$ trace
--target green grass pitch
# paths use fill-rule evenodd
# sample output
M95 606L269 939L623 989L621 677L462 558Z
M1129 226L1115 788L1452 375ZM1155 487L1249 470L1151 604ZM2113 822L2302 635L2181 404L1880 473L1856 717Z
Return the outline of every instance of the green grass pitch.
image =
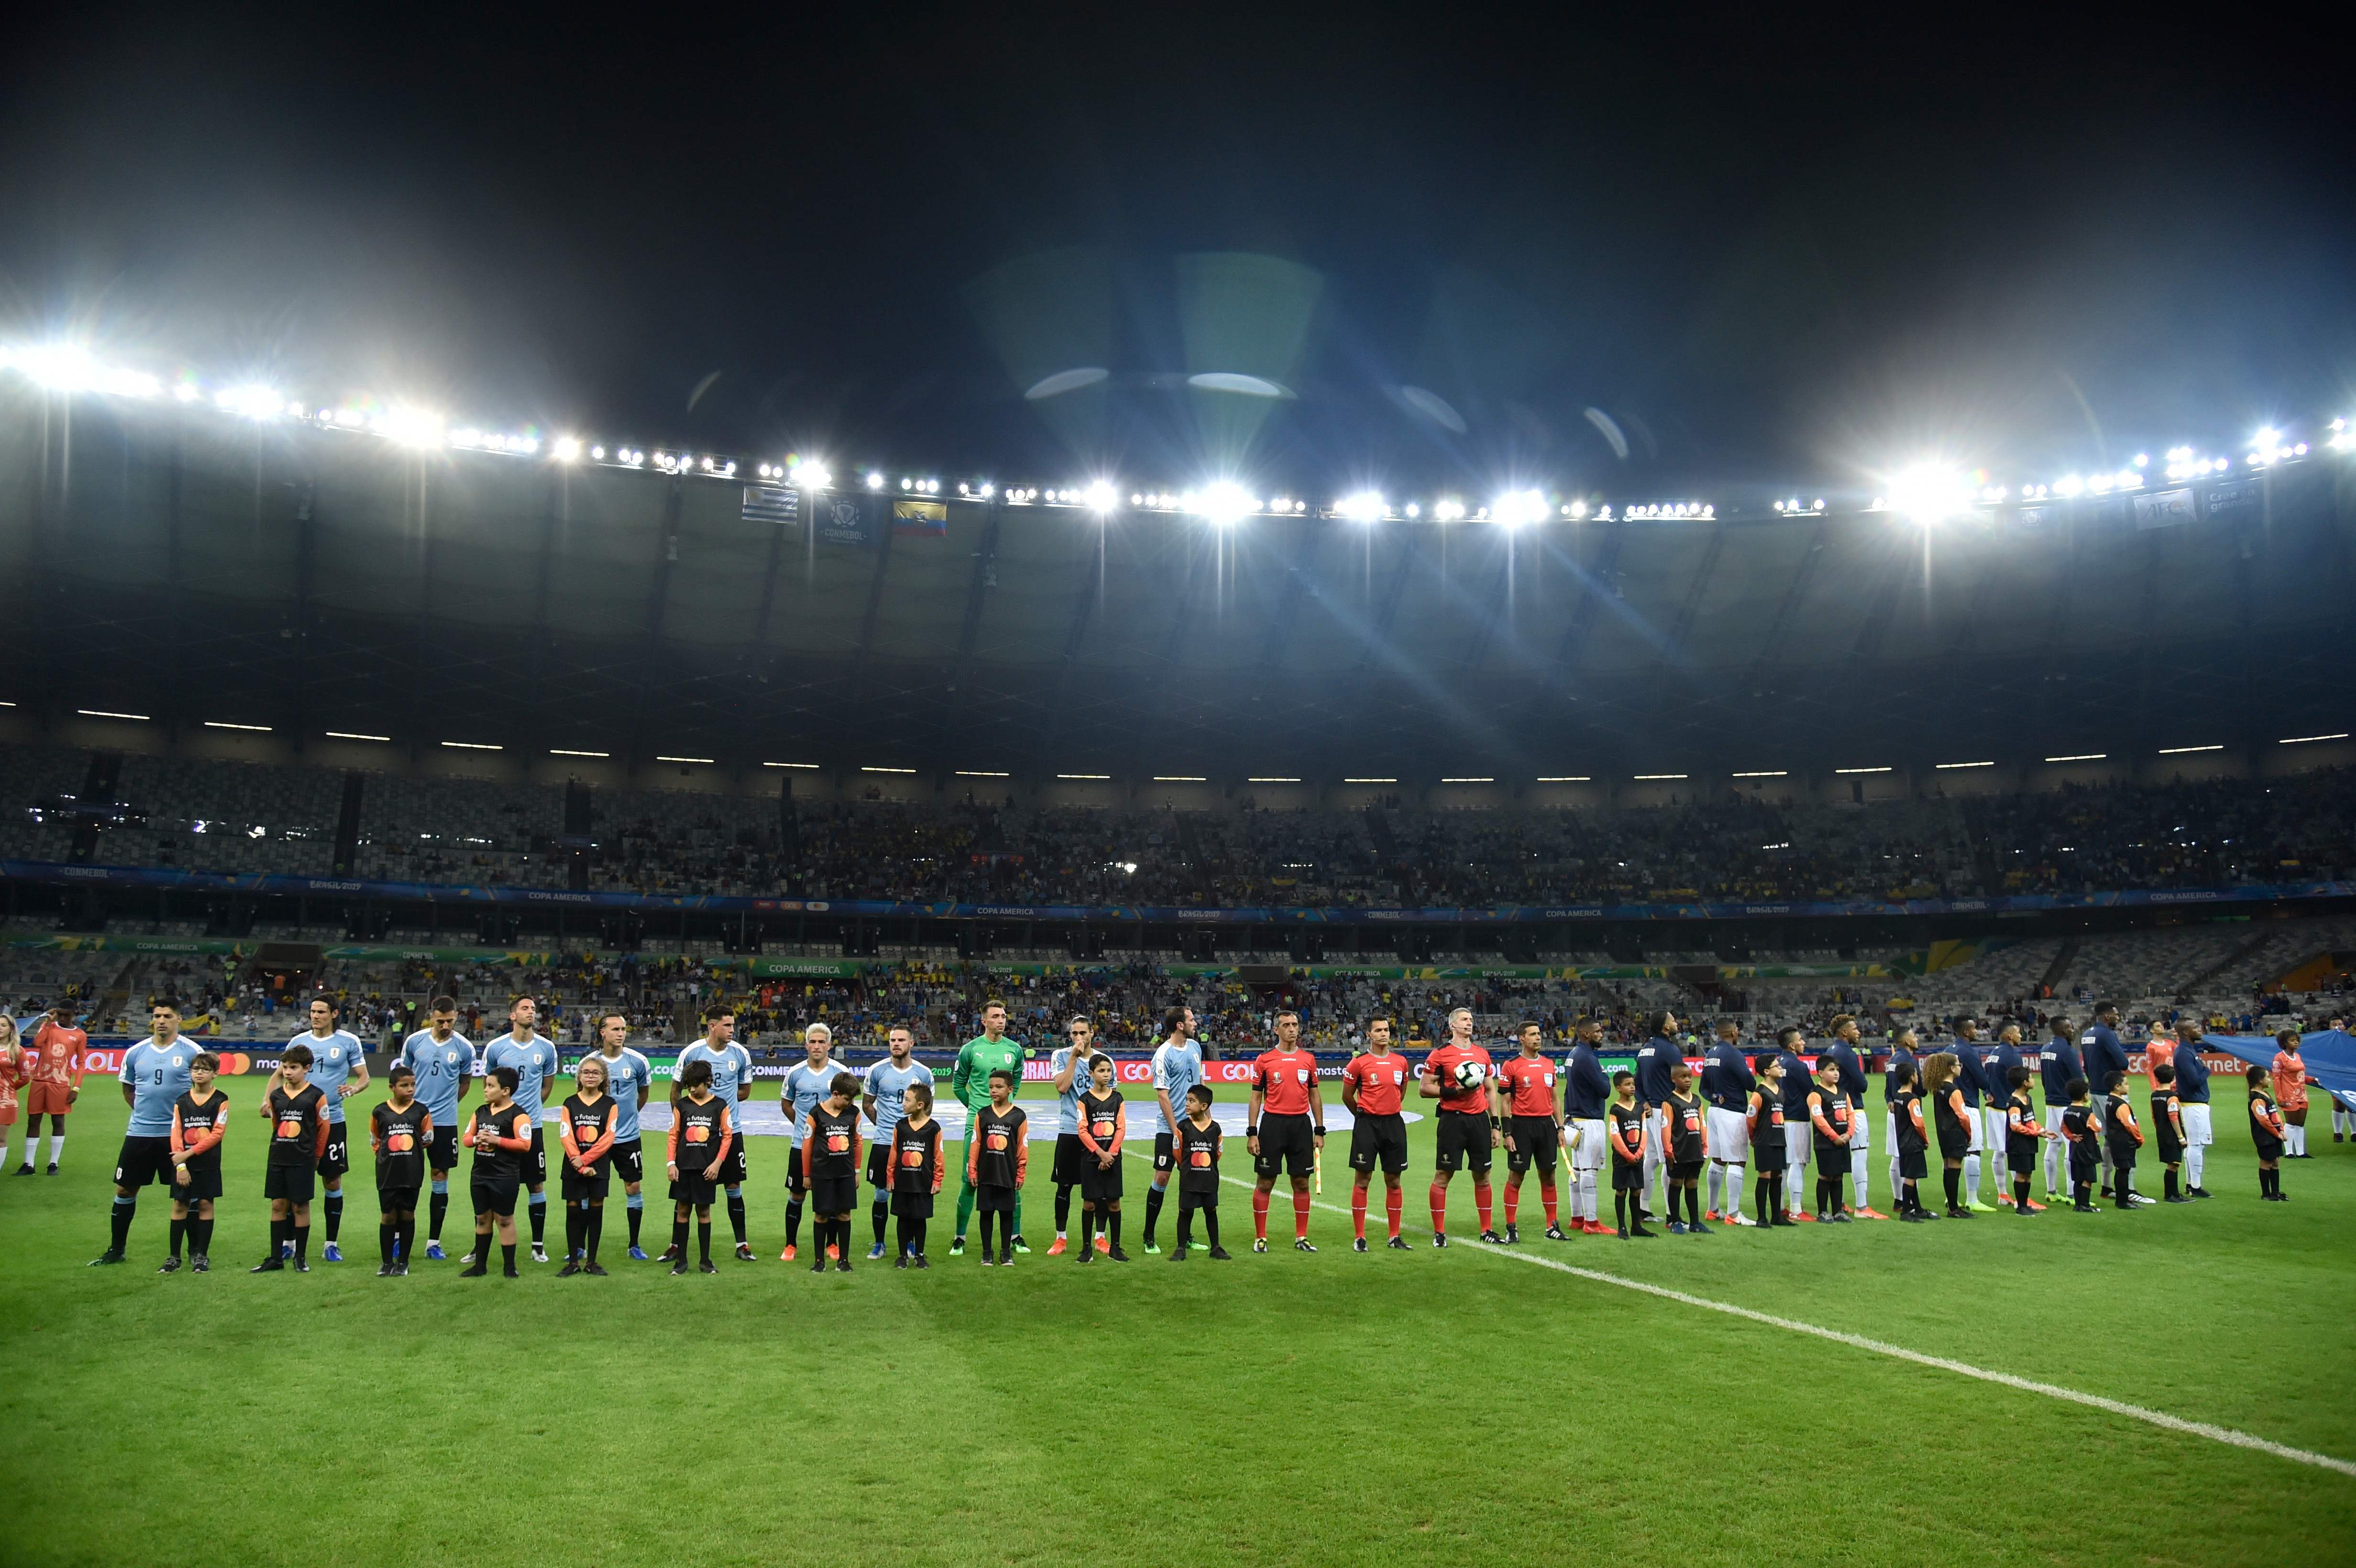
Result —
M1293 1253L1281 1187L1269 1255L1249 1254L1249 1193L1230 1185L1221 1212L1233 1263L1141 1254L1144 1161L1130 1164L1127 1267L1051 1261L1046 1149L1036 1145L1025 1221L1035 1251L1010 1271L947 1257L947 1217L935 1221L929 1273L867 1264L822 1278L781 1264L783 1142L754 1143L754 1238L764 1261L683 1280L626 1259L617 1190L605 1251L613 1278L458 1281L455 1262L380 1281L364 1147L340 1266L251 1277L267 1242L254 1079L223 1081L237 1105L212 1275L158 1276L168 1210L149 1188L123 1268L84 1267L105 1243L108 1177L125 1115L110 1082L91 1081L57 1179L0 1177L0 1311L11 1328L0 1414L12 1461L0 1563L540 1564L1003 1563L2348 1563L2356 1551L2356 1477L1462 1246L1428 1248L1429 1120L1413 1126L1406 1253L1350 1253L1344 1139L1334 1139L1310 1256ZM2208 1204L2116 1213L1726 1233L1706 1240L1526 1242L1521 1251L2220 1426L2344 1460L2356 1458L2356 1146L2331 1144L2319 1104L2315 1159L2285 1163L2287 1205L2261 1204L2234 1085L2222 1079ZM1466 1242L1477 1228L1462 1175L1451 1228ZM667 1241L658 1182L649 1185L649 1252ZM1542 1229L1533 1184L1523 1234Z

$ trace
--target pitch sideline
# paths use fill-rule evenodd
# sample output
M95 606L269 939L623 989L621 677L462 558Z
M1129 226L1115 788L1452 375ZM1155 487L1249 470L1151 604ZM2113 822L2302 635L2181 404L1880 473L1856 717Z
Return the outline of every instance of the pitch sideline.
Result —
M1531 1253L1476 1242L1469 1244L1481 1254L1515 1262L1816 1338L1862 1350L2137 1420L2158 1427L2255 1451L2356 1477L2356 1462L2288 1445L2228 1427L2187 1419L2136 1404L1917 1351L1907 1348ZM1350 1210L1312 1199L1312 1207L1349 1218ZM1250 1190L1255 1183L1223 1174L1222 1182ZM1130 1147L1124 1152L1151 1157Z

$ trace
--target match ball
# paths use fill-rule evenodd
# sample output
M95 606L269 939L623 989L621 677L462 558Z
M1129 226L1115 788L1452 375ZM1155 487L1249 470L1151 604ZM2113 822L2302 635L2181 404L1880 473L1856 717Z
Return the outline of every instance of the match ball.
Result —
M1458 1061L1453 1070L1453 1079L1459 1089L1471 1090L1479 1087L1485 1080L1486 1069L1483 1063L1475 1059L1468 1059Z

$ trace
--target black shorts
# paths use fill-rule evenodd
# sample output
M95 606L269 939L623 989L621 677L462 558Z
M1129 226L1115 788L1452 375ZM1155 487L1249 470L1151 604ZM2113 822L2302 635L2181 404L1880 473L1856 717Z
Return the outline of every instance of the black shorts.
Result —
M327 1129L327 1142L318 1162L318 1174L323 1178L339 1178L350 1170L348 1135L348 1123L330 1123Z
M1309 1177L1315 1168L1314 1124L1306 1114L1280 1115L1263 1113L1258 1127L1258 1152L1254 1160L1256 1173L1262 1178L1273 1178L1281 1171L1296 1178Z
M734 1134L716 1180L722 1186L743 1185L749 1178L746 1140L740 1127Z
M1950 1133L1943 1129L1940 1135L1940 1150L1943 1159L1960 1160L1971 1153L1969 1133Z
M790 1145L789 1159L786 1185L788 1191L797 1194L806 1194L809 1189L809 1183L805 1173L803 1144L798 1142Z
M1515 1115L1508 1120L1506 1129L1513 1142L1506 1157L1509 1170L1520 1172L1535 1168L1543 1176L1552 1176L1559 1162L1560 1131L1550 1118Z
M2081 1181L2091 1182L2097 1178L2100 1167L2100 1157L2094 1149L2074 1144L2071 1147L2069 1157L2070 1173L2073 1182ZM2260 1158L2277 1157L2281 1145L2276 1142L2276 1156L2268 1156L2261 1149Z
M1853 1151L1847 1146L1827 1146L1819 1140L1812 1144L1815 1163L1821 1173L1831 1174L1847 1167Z
M643 1152L640 1139L634 1138L624 1142L617 1142L611 1147L612 1171L626 1184L637 1184L643 1181Z
M2180 1163L2183 1157L2185 1146L2179 1141L2163 1135L2154 1137L2154 1147L2157 1159L2164 1165Z
M1701 1160L1669 1161L1666 1168L1671 1179L1678 1181L1698 1180L1705 1162Z
M1347 1164L1355 1171L1371 1172L1379 1166L1382 1170L1394 1175L1405 1170L1408 1159L1404 1116L1396 1113L1386 1115L1368 1115L1358 1117L1353 1125Z
M1642 1192L1646 1186L1644 1167L1642 1161L1632 1162L1622 1161L1615 1156L1612 1160L1612 1187L1614 1191Z
M531 1129L530 1147L522 1155L523 1169L521 1185L534 1188L542 1187L546 1184L548 1168L543 1141L543 1129L536 1124Z
M470 1190L473 1211L477 1213L510 1218L514 1213L520 1183L512 1180L494 1181L477 1180L471 1183Z
M190 1202L218 1199L223 1194L221 1168L217 1163L200 1167L191 1166L189 1173L189 1180L186 1185L173 1184L169 1186L170 1196L177 1201Z
M1098 1168L1094 1160L1089 1160L1080 1186L1083 1200L1089 1202L1104 1202L1118 1200L1122 1196L1122 1160L1117 1157L1108 1168Z
M420 1188L415 1186L390 1187L380 1185L377 1189L380 1213L413 1212L418 1205Z
M980 1212L1000 1212L1012 1213L1015 1206L1017 1189L1010 1186L979 1184L975 1187L976 1207Z
M929 1190L917 1193L893 1193L890 1201L891 1213L896 1217L914 1219L928 1219L932 1216L935 1199L933 1194Z
M455 1124L447 1126L436 1125L426 1139L425 1155L429 1168L434 1172L445 1174L455 1168L459 1156L459 1129Z
M1215 1186L1207 1189L1200 1190L1181 1190L1180 1204L1182 1213L1202 1211L1215 1211L1218 1205L1218 1189Z
M561 1198L567 1202L604 1200L608 1194L610 1186L610 1173L603 1168L584 1175L568 1163L563 1168L561 1176Z
M684 1175L669 1183L669 1199L675 1203L704 1208L713 1204L716 1189L715 1183L700 1176Z
M115 1186L136 1190L153 1181L170 1185L174 1170L170 1136L127 1136L121 1145L114 1174ZM28 1144L27 1158L30 1159L31 1149Z
M1493 1162L1491 1130L1487 1117L1482 1114L1442 1110L1437 1114L1435 1169L1451 1172L1464 1166L1482 1175L1489 1171Z
M811 1187L810 1206L819 1215L848 1214L857 1206L858 1179L853 1175L819 1176L814 1179Z
M2115 1171L2130 1171L2135 1168L2136 1150L2131 1146L2124 1148L2113 1147L2110 1151L2111 1163Z
M297 1166L269 1165L265 1171L265 1198L305 1205L313 1200L316 1184L316 1169L310 1165Z
M1174 1146L1173 1135L1167 1132L1154 1134L1152 1152L1152 1169L1157 1173L1166 1172L1174 1168Z
M865 1179L871 1187L889 1189L893 1187L891 1163L891 1144L885 1140L878 1139L871 1142L866 1158Z
M1899 1157L1901 1179L1922 1180L1927 1176L1927 1153L1923 1148L1901 1149Z
M2016 1175L2029 1173L2038 1163L2040 1139L2008 1136L2005 1145L2006 1162L2009 1170ZM1820 1150L1819 1165L1830 1163Z
M1068 1187L1079 1184L1090 1161L1081 1140L1076 1134L1066 1133L1057 1135L1054 1152L1052 1176L1053 1183L1059 1187Z

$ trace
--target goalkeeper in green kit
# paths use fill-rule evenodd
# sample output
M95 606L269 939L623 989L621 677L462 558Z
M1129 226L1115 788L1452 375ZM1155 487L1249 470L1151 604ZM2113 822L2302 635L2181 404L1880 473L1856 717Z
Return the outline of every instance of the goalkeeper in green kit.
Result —
M981 1012L983 1033L966 1043L958 1055L951 1074L951 1090L968 1112L968 1137L970 1141L973 1115L990 1103L989 1083L992 1071L1008 1071L1018 1086L1023 1081L1023 1063L1031 1054L1028 1049L1005 1035L1008 1010L1003 1001L993 998L986 1001ZM963 1255L968 1225L977 1200L973 1182L963 1174L967 1161L959 1159L960 1179L954 1232L949 1251L951 1256ZM1022 1220L1022 1192L1015 1190L1012 1228L1013 1251L1027 1253L1030 1250L1023 1242Z

